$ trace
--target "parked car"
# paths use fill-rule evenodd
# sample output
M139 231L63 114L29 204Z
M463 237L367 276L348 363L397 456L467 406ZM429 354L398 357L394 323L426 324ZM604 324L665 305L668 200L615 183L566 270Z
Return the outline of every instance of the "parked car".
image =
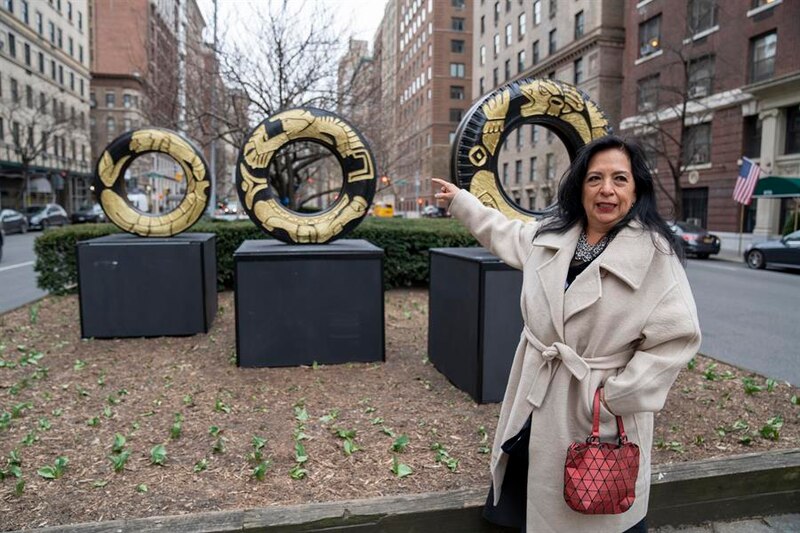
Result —
M428 205L422 208L421 214L423 217L436 218L441 218L449 216L445 208L433 205Z
M777 266L800 267L800 230L788 234L777 240L771 240L752 244L745 249L744 257L745 261L750 268L755 269L762 269L768 266Z
M710 255L719 253L721 244L720 240L717 236L712 234L700 227L686 222L679 221L669 224L677 241L682 244L686 254L690 255L694 255L701 259L706 259Z
M55 226L65 226L69 221L66 211L59 204L45 204L43 205L33 205L28 207L25 211L28 221L29 229L46 229Z
M0 211L0 222L5 230L6 234L18 232L21 233L26 233L28 229L28 222L25 216L21 213L12 209L4 209Z
M95 203L96 204L87 204L80 207L78 211L74 212L71 216L71 220L73 224L84 223L98 223L106 221L106 216L101 206Z

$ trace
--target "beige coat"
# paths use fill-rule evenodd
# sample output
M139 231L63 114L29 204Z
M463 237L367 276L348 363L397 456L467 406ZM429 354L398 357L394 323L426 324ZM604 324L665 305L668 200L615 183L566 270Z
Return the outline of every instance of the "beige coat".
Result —
M465 224L481 243L509 265L523 271L521 306L524 327L512 366L493 445L491 472L497 502L508 458L501 448L502 443L517 434L531 414L528 479L527 532L567 532L620 533L639 522L647 514L654 413L661 409L679 370L697 353L701 340L695 304L685 272L677 258L657 250L649 233L636 222L621 230L597 259L577 277L565 294L565 281L581 230L580 224L562 234L546 233L532 240L538 224L510 220L497 211L483 206L474 196L463 190L458 192L450 207L451 213ZM569 443L585 440L591 429L591 406L595 389L605 383L605 399L612 412L622 416L629 439L640 446L640 464L635 503L627 512L616 515L584 515L569 509L563 498L564 461ZM601 438L617 435L613 416L602 407ZM668 251L668 244L660 238L660 248Z

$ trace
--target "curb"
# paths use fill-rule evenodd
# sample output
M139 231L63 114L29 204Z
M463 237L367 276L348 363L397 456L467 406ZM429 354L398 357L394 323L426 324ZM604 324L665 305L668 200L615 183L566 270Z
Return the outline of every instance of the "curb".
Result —
M263 508L66 525L30 530L41 533L73 533L196 532L200 533L261 532L275 533L369 531L396 533L436 531L440 533L453 532L495 533L509 530L490 525L480 517L487 492L487 488L472 488L446 492L393 496L369 499L287 506L272 506ZM800 448L691 462L653 466L648 525L652 527L688 525L711 521L796 512L800 505Z

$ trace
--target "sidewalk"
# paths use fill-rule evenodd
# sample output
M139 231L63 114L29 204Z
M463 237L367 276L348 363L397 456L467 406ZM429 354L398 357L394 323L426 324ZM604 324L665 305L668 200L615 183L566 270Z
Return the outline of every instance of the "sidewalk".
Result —
M757 518L724 522L713 522L699 526L692 526L678 527L668 526L651 529L652 533L771 533L792 533L800 531L800 514L786 514L784 515L775 515Z

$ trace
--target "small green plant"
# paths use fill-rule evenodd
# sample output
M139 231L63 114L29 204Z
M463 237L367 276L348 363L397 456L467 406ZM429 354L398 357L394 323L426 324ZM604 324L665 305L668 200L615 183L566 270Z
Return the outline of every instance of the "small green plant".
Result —
M697 366L697 362L695 357L692 357L688 363L687 362L687 366L688 370L694 370L696 367Z
M658 438L654 443L655 447L660 450L667 450L678 453L684 453L685 449L682 443L677 441L666 441L662 438Z
M339 415L339 409L335 409L324 415L319 419L321 423L326 424L331 422L337 419Z
M167 459L167 454L166 447L162 444L158 444L152 448L150 452L150 456L151 464L163 466Z
M146 484L142 483L142 484L137 485L135 489L137 493L146 493L150 490Z
M170 439L176 439L180 438L181 432L181 424L184 419L182 413L174 413L174 421L170 429Z
M117 453L115 453L108 456L109 459L112 464L114 472L119 472L123 471L126 464L131 454L131 452L127 450L121 450Z
M124 448L126 444L126 437L119 433L115 433L114 438L112 445L112 451L116 453L121 452Z
M84 369L86 365L86 362L82 360L78 359L74 362L73 369L75 371L80 371Z
M100 425L100 417L99 419L98 415L87 420L86 424L91 427L95 427Z
M309 420L309 415L305 407L301 405L297 405L294 407L295 419L299 422L305 422Z
M262 451L266 443L266 439L256 436L254 436L251 440L253 451L248 454L248 460L254 463L258 463L263 460Z
M215 401L214 410L217 412L222 412L228 414L231 412L231 408L223 402L221 398L217 397Z
M24 411L32 408L34 406L29 402L24 402L16 404L12 407L11 412L11 417L16 419L22 417Z
M407 465L399 462L397 456L395 455L392 462L391 472L397 477L401 479L412 474L413 474L413 470Z
M745 430L749 429L749 426L747 422L742 420L736 420L733 425L732 428L735 430Z
M38 424L39 430L44 431L46 431L52 428L52 425L49 419L43 417L39 419Z
M217 437L222 431L218 426L214 425L213 425L209 427L209 434L214 437Z
M777 386L777 381L771 378L766 379L766 389L769 393L774 392L774 391Z
M779 438L779 432L783 425L783 421L782 416L778 415L769 419L765 425L759 430L760 435L764 438L770 440L777 441Z
M220 454L225 453L226 449L226 445L227 439L222 436L218 436L212 448L213 453Z
M187 394L183 396L182 401L185 406L190 407L194 406L194 401L192 395L188 394Z
M703 374L704 379L711 381L717 381L720 377L718 373L714 370L718 367L717 363L710 363L706 368Z
M303 469L301 464L296 464L289 472L290 477L295 480L300 480L305 478L307 474L307 470Z
M252 476L256 478L257 480L262 481L264 480L267 472L271 463L268 461L262 461L255 466L252 472Z
M20 478L15 485L15 487L14 492L16 496L21 496L24 492L25 487L26 483L24 479Z
M106 480L100 479L101 480L97 480L92 483L92 486L96 488L101 488L106 486L109 482L110 481Z
M356 433L355 429L344 429L338 428L333 431L337 437L343 439L343 448L345 455L350 456L355 452L361 450L357 445L355 441Z
M295 460L300 466L308 461L308 455L302 442L295 442Z
M31 325L36 325L38 321L39 313L39 308L40 304L38 302L34 304L29 308L29 320Z
M391 447L392 451L400 453L404 452L409 443L409 439L407 435L403 434L395 439Z
M193 471L194 473L198 473L204 471L208 468L208 461L205 457L194 464Z
M763 391L766 388L763 386L761 386L756 383L755 379L746 377L741 380L746 394L751 395L755 394L755 393Z
M108 406L104 406L103 412L103 416L106 418L110 418L109 419L113 417L113 413L112 409Z
M26 436L21 440L21 444L25 446L30 446L32 445L39 440L39 438L35 431L31 431L26 434Z
M798 395L794 395L790 398L790 402L794 405L800 405L800 397L796 396Z
M483 454L488 454L491 450L489 446L487 445L488 441L488 434L484 426L480 426L477 432L480 437L480 441L481 447L480 445L478 449L478 453Z
M56 458L54 465L47 465L37 470L37 474L43 478L48 479L58 479L62 477L69 462L67 457L60 456Z
M436 442L432 444L431 448L435 453L434 461L438 463L443 464L452 472L456 471L459 461L459 460L454 458L450 456L446 449L440 444L440 443Z
M376 417L371 420L372 425L377 425L382 424L384 423L384 419L381 417Z
M11 423L12 417L11 413L7 411L2 412L4 413L0 413L0 429L7 429L9 428Z

